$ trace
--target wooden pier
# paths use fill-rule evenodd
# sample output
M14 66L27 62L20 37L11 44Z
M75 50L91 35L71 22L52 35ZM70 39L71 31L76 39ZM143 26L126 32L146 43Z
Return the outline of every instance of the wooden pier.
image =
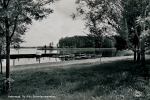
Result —
M10 59L23 58L34 58L38 56L35 54L11 54L10 57ZM59 55L60 54L54 53L50 54L41 54L40 57L51 57ZM3 56L2 54L1 59L5 59L6 58L4 54Z

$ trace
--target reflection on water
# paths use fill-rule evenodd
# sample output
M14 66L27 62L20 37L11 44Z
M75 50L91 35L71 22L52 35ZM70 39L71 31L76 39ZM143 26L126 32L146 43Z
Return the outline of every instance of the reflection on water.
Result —
M36 54L36 52L40 52L42 54L51 54L55 53L62 54L69 54L70 53L71 54L78 53L93 54L101 54L109 56L114 56L116 52L116 49L87 49L89 48L85 49L70 49L64 48L66 49L61 48L63 49L55 50L44 50L30 49L21 49L17 50L15 49L11 49L10 55L11 54Z
M66 54L70 53L68 54L82 53L89 55L89 54L102 55L104 57L111 57L116 56L116 49L94 49L96 50L92 49L92 50L87 49L81 50L83 49L75 50L69 50L65 49L63 50L63 49L58 51L60 52L58 53L62 54Z
M17 65L31 64L41 63L52 62L58 62L62 60L58 58L47 57L43 57L41 58L37 58L39 59L33 58L24 58L14 59L10 59L10 66ZM3 63L2 61L4 67L5 65L6 67L6 59L3 59Z
M51 54L56 53L61 55L64 54L68 54L83 53L89 55L102 55L102 57L109 57L116 56L116 49L70 49L64 48L66 49L54 50L45 50L29 49L21 49L17 50L15 49L11 49L10 55L11 54L36 54L36 52L38 52L42 54ZM43 57L41 58L37 58L39 59L33 58L24 58L14 59L10 59L10 64L11 66L16 65L32 64L38 63L53 62L71 60L75 59L74 58L70 59L63 58L49 57ZM6 64L6 60L4 58L3 60L3 66L7 65Z
M36 54L36 52L40 52L41 54L50 53L57 53L57 50L44 50L30 49L18 49L20 50L15 49L11 49L10 52L10 54Z

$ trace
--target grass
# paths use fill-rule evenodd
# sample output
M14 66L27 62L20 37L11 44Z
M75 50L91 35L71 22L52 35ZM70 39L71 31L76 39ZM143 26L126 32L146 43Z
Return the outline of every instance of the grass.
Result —
M90 66L85 64L69 65L67 65L71 67L65 68L50 68L34 69L19 71L15 71L11 73L11 78L15 80L15 81L12 85L12 91L9 95L14 96L21 96L22 98L21 100L26 100L30 95L32 99L33 100L33 95L36 96L55 96L55 98L48 98L40 97L42 98L37 98L34 100L137 100L147 100L149 99L150 91L149 84L146 84L147 81L143 78L141 71L138 66L140 65L134 61L130 60L119 60L121 61L117 61L108 63L103 63L98 65L94 65L90 64ZM3 100L4 99L8 99L8 95L0 94ZM149 68L150 66L150 60L147 60L147 64ZM23 98L24 95L27 98L23 99ZM138 96L141 94L140 98ZM137 98L136 96L135 94L137 94Z
M145 53L149 55L150 55L150 50L147 50Z
M129 50L121 50L123 51L118 51L116 55L117 56L130 56L134 54L133 51Z

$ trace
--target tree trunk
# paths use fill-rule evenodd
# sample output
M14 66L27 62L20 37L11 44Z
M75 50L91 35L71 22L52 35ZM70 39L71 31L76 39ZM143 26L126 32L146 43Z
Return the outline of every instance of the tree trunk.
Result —
M2 55L1 55L1 50L0 50L0 66L1 66L1 75L3 72L2 72L2 60L1 60L2 57L1 57ZM1 49L1 48L0 48Z
M134 25L135 35L136 36L138 40L135 39L134 42L135 40L135 49L136 49L136 45L137 47L138 52L136 51L137 55L137 59L136 59L136 55L134 51L134 60L137 60L139 63L140 61L140 52L139 54L140 48L139 35L138 34L136 24ZM136 44L137 42L137 45Z
M145 79L145 81L146 79L148 84L149 81L149 69L146 65L145 56L145 45L143 40L141 43L141 63L142 73Z
M137 61L139 62L141 58L141 57L140 53L137 53Z
M141 41L141 67L146 67L145 60L145 48L144 41Z
M6 32L5 33L6 37L5 35L6 39L6 78L5 82L4 91L5 93L9 93L11 89L10 86L10 43L11 39L10 35L9 26L8 18L9 17L5 16L5 24ZM8 6L8 2L10 1L6 0L3 0L3 6L7 12Z
M3 70L2 72L3 69L2 66L2 62L0 58L1 71L1 74L3 74Z
M6 31L6 85L5 90L6 88L5 92L8 93L10 92L10 81L9 83L10 75L10 40L9 31L9 27L7 27ZM7 26L7 22L8 22L6 19L6 26Z
M140 52L140 44L138 42L138 46L137 50L138 48L137 57L137 61L140 62L141 58L141 56L139 50Z
M136 53L137 55L136 50L134 52L134 60L136 60ZM136 45L135 43L135 50L136 49Z
M2 45L0 45L0 60L1 72L2 75L2 60L1 62L2 56L1 54L2 50Z

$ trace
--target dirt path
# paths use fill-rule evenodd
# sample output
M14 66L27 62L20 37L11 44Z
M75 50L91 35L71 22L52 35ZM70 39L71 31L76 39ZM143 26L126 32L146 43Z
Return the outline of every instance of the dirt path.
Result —
M35 64L21 65L11 66L10 69L12 71L19 71L27 69L36 68L52 67L57 67L69 65L78 64L84 64L84 63L88 64L95 63L93 64L105 63L106 62L119 60L126 59L130 58L130 59L134 57L132 56L124 56L120 57L107 57L101 58L101 62L100 63L100 58L91 59L77 60L65 61L53 62L45 63ZM3 72L5 72L5 66L3 69Z

